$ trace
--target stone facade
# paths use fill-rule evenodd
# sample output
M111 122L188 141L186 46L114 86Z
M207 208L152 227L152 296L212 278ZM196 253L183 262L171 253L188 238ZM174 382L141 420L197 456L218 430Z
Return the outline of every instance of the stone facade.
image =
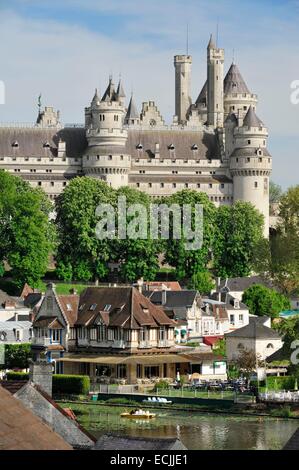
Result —
M48 107L40 111L35 126L0 124L0 167L27 180L35 187L42 187L52 200L62 192L72 178L84 175L100 179L115 188L128 185L146 192L152 196L170 195L182 189L191 189L204 192L215 205L229 205L238 200L250 202L265 216L265 237L269 232L269 180L272 164L272 159L266 147L268 134L267 127L256 117L257 95L250 92L242 77L236 64L232 64L224 79L224 50L215 45L211 36L207 51L207 80L194 104L190 98L192 57L188 55L175 56L175 115L172 125L167 126L157 106L154 101L144 102L139 115L132 96L127 109L125 103L125 95L121 81L116 90L111 77L103 97L96 91L89 107L85 108L85 125L61 125L59 113Z

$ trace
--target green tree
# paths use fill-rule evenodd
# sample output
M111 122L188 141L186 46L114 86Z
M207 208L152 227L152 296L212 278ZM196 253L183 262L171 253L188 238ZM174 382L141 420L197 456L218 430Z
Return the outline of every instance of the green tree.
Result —
M29 361L32 357L31 348L31 343L24 343L22 344L5 344L5 364L1 365L2 369L11 369L15 368L22 369L27 369L29 366Z
M298 350L298 346L293 343L299 340L299 317L292 317L294 318L282 319L275 327L281 335L283 342L283 346L281 351L281 355L282 359L286 359L291 362L288 371L290 375L293 375L299 379L299 364L295 363L299 358L299 354L295 352ZM296 356L296 361L292 361L292 354Z
M0 235L1 239L0 254L1 273L3 274L3 262L6 261L12 270L13 277L17 285L20 286L26 282L35 287L39 284L40 280L47 270L50 251L54 248L55 232L53 224L49 221L49 217L52 207L45 194L39 189L35 189L18 177L13 176L2 170L0 172Z
M270 181L269 190L269 199L270 205L273 204L278 204L280 201L283 194L283 192L281 186L277 184L272 181Z
M288 190L282 197L280 201L279 210L279 216L281 221L280 225L280 229L287 233L295 233L299 237L299 185L298 185L288 189Z
M185 205L190 205L192 209L192 221L191 228L195 231L195 204L203 205L203 243L201 249L187 249L186 244L186 237L182 236L182 239L174 239L173 234L173 225L171 222L170 233L170 237L165 244L165 261L175 268L177 278L181 280L191 278L193 274L205 271L209 263L211 255L211 248L213 244L214 237L216 210L214 204L210 202L208 196L204 193L191 190L183 190L172 195L172 196L163 198L162 202L170 207L173 204L178 204L181 208ZM183 217L181 223L181 230L182 228ZM173 220L171 216L170 221Z
M193 274L187 288L197 290L200 294L204 294L208 295L215 286L215 282L212 277L212 276L208 270L204 271L201 271Z
M222 206L217 210L216 221L216 232L213 250L214 269L217 275L221 277L241 277L250 275L253 267L254 259L253 255L255 246L263 237L263 215L249 203L239 201L231 206Z
M272 318L278 317L279 313L290 308L290 303L289 299L285 296L272 289L270 289L262 285L253 285L244 291L242 298L242 302L243 302L248 306L250 313L255 315L262 316L269 316Z
M256 353L252 350L243 349L239 353L238 357L233 361L232 360L232 365L243 374L246 379L248 386L250 382L250 378L259 365L261 365L261 359L259 354L254 354Z
M147 280L154 280L159 269L159 253L161 249L161 243L157 240L152 240L150 234L150 205L151 201L149 196L145 193L128 187L122 187L117 190L116 194L117 198L126 197L126 207L127 209L134 204L142 206L141 211L143 211L146 218L146 233L142 234L139 231L139 234L145 237L133 239L127 236L125 239L117 239L113 245L113 249L116 251L115 257L120 264L120 272L123 280L131 282L141 277ZM137 211L133 214L127 212L126 221L126 229L129 229L129 224L137 221L141 213L136 206ZM135 232L141 230L137 223Z
M57 273L63 280L83 280L87 281L94 277L97 278L103 278L108 272L108 262L111 258L111 240L107 239L99 240L96 236L96 226L99 219L96 215L96 210L99 204L115 204L115 192L106 183L96 179L88 177L74 178L56 200L56 222L59 240L57 255Z

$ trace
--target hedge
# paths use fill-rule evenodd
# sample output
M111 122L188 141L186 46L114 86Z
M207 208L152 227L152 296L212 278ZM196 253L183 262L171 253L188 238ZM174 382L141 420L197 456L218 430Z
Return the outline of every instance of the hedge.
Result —
M64 394L83 395L87 395L90 389L90 380L89 376L77 375L53 374L53 394Z
M278 377L272 376L267 378L267 386L268 390L293 390L295 386L295 377L293 376L280 376Z
M7 378L7 380L16 381L28 381L29 379L29 373L19 372L7 372L6 376Z

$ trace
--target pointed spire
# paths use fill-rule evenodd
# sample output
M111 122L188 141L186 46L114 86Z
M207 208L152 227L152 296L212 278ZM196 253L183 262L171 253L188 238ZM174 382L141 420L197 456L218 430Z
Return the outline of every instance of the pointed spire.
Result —
M116 95L114 85L112 81L112 77L110 74L109 79L109 83L107 88L103 96L101 101L105 101L107 102L116 100Z
M216 47L214 41L213 36L211 33L209 42L208 46L208 49L216 49Z
M99 94L98 95L98 90L96 87L95 92L95 94L93 98L91 103L93 104L91 105L99 105L101 100Z
M128 108L127 113L125 118L125 122L127 122L130 120L135 119L139 119L140 117L140 115L137 110L135 103L133 99L133 93L132 93Z
M233 62L230 67L228 71L224 80L224 94L239 93L245 93L249 94L251 93L248 88L241 74L237 65Z
M243 122L243 126L246 127L264 127L264 125L260 119L257 116L252 106L250 106L246 115Z
M123 87L122 82L120 77L117 90L117 94L119 98L124 98L126 97Z

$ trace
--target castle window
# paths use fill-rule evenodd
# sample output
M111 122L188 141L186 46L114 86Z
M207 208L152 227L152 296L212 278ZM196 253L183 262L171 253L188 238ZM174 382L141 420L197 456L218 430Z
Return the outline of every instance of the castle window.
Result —
M200 188L201 186L199 182L197 185L197 188Z
M120 159L123 160L124 158L123 154L122 156L121 154Z
M209 187L209 188L213 188L211 187L213 186L210 182Z
M145 174L145 170L139 170L140 175L141 174Z
M222 182L221 187L223 190L225 186Z
M248 140L248 145L252 144L251 143L251 140Z
M149 188L152 188L152 183L150 183L148 184Z
M67 184L66 182L63 182L63 183L64 188Z
M16 141L15 140L12 144L12 147L17 148L19 147L19 143Z
M139 143L136 147L136 149L141 150L143 149L143 147L141 143Z
M173 183L172 187L173 185L173 188L176 188L176 183Z
M109 155L108 158L108 160L112 160L112 155Z
M172 174L178 174L178 171L174 170L173 172L172 170Z
M49 142L45 142L43 145L44 148L50 148L50 146Z
M43 185L42 184L39 180L38 185L39 186Z
M258 188L258 182L255 182L254 185L255 188Z
M101 159L100 158L98 154L97 156L97 160Z
M248 156L247 161L248 162L250 162L250 158Z
M191 149L195 151L198 150L198 145L197 144L193 144L191 148Z
M185 188L188 188L189 187L188 183L185 183Z
M247 106L243 106L243 110L246 111L247 110Z
M164 183L161 183L160 186L162 188L164 188Z
M202 174L202 172L200 171L196 171L197 176L198 175Z
M172 160L172 163L176 163L176 160Z
M239 162L239 160L240 159L236 158L236 162Z
M262 158L259 158L259 162L262 163Z
M175 148L174 144L170 144L168 147L169 150L174 150Z
M54 182L51 182L51 186L53 187L54 186Z

